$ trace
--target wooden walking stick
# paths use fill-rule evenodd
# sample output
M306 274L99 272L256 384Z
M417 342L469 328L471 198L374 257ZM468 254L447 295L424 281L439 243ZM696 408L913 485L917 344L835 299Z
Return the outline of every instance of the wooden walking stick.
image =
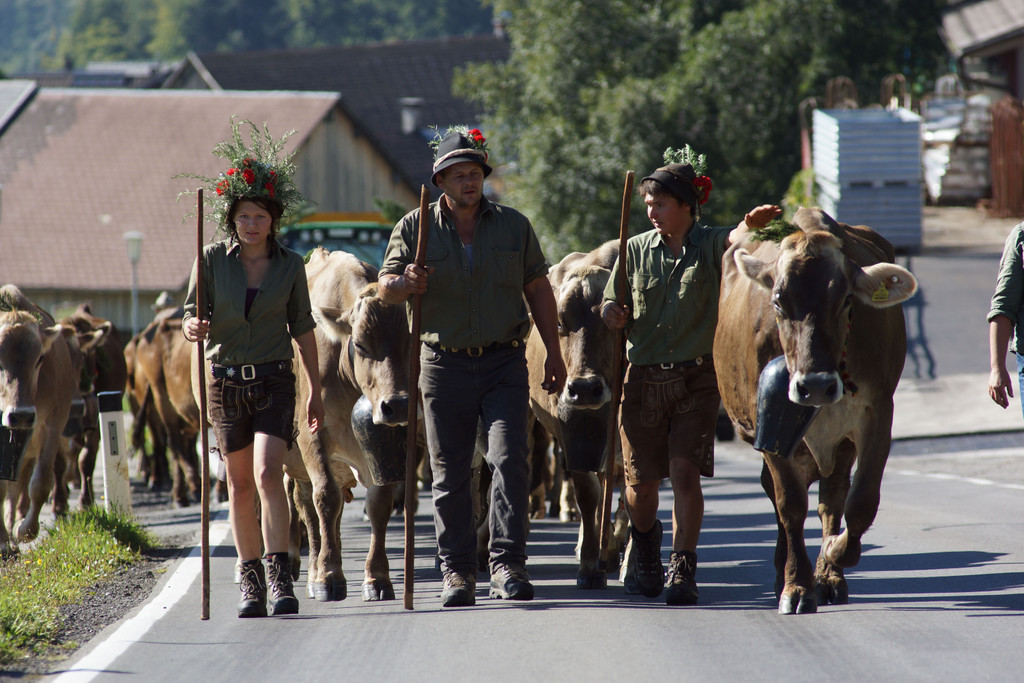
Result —
M412 314L410 327L409 376L409 398L404 513L405 548L404 553L404 609L413 610L414 540L414 509L416 494L417 442L418 410L419 398L418 381L420 370L419 354L420 348L420 338L421 294L414 294L412 298ZM421 186L420 209L415 264L422 267L425 262L425 253L429 230L429 192L426 186Z
M202 578L201 619L207 621L210 617L210 555L209 538L210 516L210 492L209 477L210 473L207 419L207 394L205 364L205 341L199 338L196 343L196 357L198 365L198 388L200 417L199 430L202 456L201 477L203 484L201 490L201 574ZM203 188L197 190L198 197L197 220L196 315L201 320L205 314L203 263L203 225L204 221L203 206Z
M624 330L618 330L615 336L615 352L613 356L611 398L607 441L608 452L605 467L605 479L603 485L603 496L601 513L600 546L602 558L608 547L611 533L611 505L615 474L616 439L618 435L618 416L623 382L622 373L622 361L624 337ZM618 264L615 284L616 302L621 306L625 300L626 278L626 248L628 237L628 225L634 176L634 172L630 169L626 174L620 219Z

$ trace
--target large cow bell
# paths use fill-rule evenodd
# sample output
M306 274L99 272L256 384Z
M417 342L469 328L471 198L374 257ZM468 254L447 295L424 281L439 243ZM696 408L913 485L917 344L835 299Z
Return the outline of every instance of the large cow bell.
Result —
M787 458L791 457L820 409L820 406L802 406L791 401L788 396L790 377L784 356L778 356L767 363L759 377L757 392L757 419L753 447L758 450Z
M406 472L407 430L406 426L389 426L374 424L373 419L373 406L364 394L357 401L351 413L351 422L354 434L361 447L369 468L373 484L378 486L405 481Z
M20 465L33 431L32 429L10 429L0 425L0 479L17 481L20 469Z
M604 472L606 463L608 426L610 408L608 403L597 410L564 408L560 405L558 416L562 423L563 441L560 445L563 450L567 470L582 472Z

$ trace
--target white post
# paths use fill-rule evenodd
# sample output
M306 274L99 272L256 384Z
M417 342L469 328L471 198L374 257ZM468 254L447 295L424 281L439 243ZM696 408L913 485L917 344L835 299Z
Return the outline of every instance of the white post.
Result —
M128 451L122 406L122 393L115 391L97 393L99 405L101 439L103 460L104 500L104 509L109 511L116 508L125 513L131 513L131 497L128 466Z

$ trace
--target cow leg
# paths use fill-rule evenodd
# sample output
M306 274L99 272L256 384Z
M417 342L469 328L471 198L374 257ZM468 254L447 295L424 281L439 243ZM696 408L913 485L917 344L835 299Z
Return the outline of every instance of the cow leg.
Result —
M785 544L781 551L785 556L783 571L784 582L779 597L779 614L816 613L817 606L813 586L813 571L807 552L803 536L804 524L808 509L807 484L794 463L795 457L786 459L766 453L762 455L772 480L775 505L780 528L780 534L776 550L776 563L780 555L779 545Z
M316 520L311 520L307 528L310 539L310 562L308 588L312 596L319 602L341 601L347 597L347 583L342 569L340 524L345 498L330 468L330 458L321 435L311 435L305 431L301 431L298 443L305 467L310 479L313 505L316 513Z
M62 437L59 444L53 460L53 475L54 487L52 493L52 511L56 517L62 517L68 514L69 487L65 477L70 468L69 462L76 459L74 453L70 451L76 447L74 441Z
M298 581L301 569L301 551L303 527L303 520L296 501L298 484L294 479L286 474L284 479L286 492L289 504L289 539L288 548L290 567L290 574L293 581Z
M389 574L389 565L385 545L386 528L391 515L395 484L383 486L370 486L367 490L365 507L371 526L370 546L366 558L364 580L362 588L364 601L395 600L395 593Z
M855 446L848 440L843 440L836 449L835 458L835 466L831 475L820 480L819 489L818 515L822 525L822 545L815 567L815 592L819 604L844 604L848 602L848 588L842 567L828 561L825 553L830 538L839 535L844 506L850 486L850 473L855 455Z
M873 522L879 506L881 481L891 442L891 408L890 404L888 420L877 419L867 426L862 447L858 449L857 466L845 505L846 530L841 534L830 536L825 543L825 556L829 562L840 567L852 567L858 563L861 555L861 538Z
M9 494L17 489L5 480L0 479L0 560L6 560L16 555L18 550L17 545L13 543L9 531L13 526L13 521L14 501L8 499Z
M54 461L56 452L59 447L59 435L54 429L42 431L33 437L39 436L42 443L31 474L27 489L28 508L18 525L16 536L19 542L27 542L33 540L38 536L42 507L53 489L54 483ZM66 498L64 504L66 510Z
M600 522L602 495L601 485L597 475L592 472L575 472L571 472L576 494L576 501L580 511L582 536L579 549L579 566L577 576L577 589L605 589L607 585L607 571L600 565Z
M96 460L99 447L99 430L90 426L83 433L83 440L82 447L78 454L77 467L79 475L80 489L79 508L86 509L95 503L93 485L93 480Z
M316 509L313 502L312 487L311 482L299 480L292 480L294 486L291 492L291 497L299 518L307 533L309 549L309 560L307 570L307 597L315 598L313 586L319 577L319 555L321 547L320 527ZM298 546L293 536L290 540L292 545Z

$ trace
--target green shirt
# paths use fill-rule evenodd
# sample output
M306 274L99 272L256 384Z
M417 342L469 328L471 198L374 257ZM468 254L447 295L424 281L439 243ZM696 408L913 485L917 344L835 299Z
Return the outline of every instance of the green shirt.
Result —
M1024 324L1024 221L1014 227L1006 239L998 273L996 286L987 318L989 322L998 315L1007 316L1014 324L1014 348L1017 353L1024 354L1024 336L1021 329Z
M240 245L227 240L204 246L203 252L204 302L211 327L205 352L210 361L225 365L258 364L293 358L292 339L316 328L312 315L303 257L273 241L270 263L247 317L245 311L247 274L239 258ZM184 320L196 315L197 269L194 263L184 309Z
M696 222L684 241L678 260L654 228L628 239L626 256L627 280L626 304L632 313L632 319L627 327L627 357L630 363L640 366L691 360L712 352L718 309L722 259L731 227L710 228ZM616 300L615 282L620 264L616 261L604 293L605 300Z
M473 347L525 339L530 331L529 317L523 294L523 285L547 274L548 268L538 240L529 220L516 210L490 202L484 197L472 244L472 262L450 218L437 202L431 203L425 265L436 269L429 277L426 291L421 298L421 341L457 348ZM393 230L380 274L402 275L406 265L414 260L420 212L418 208L405 216Z

